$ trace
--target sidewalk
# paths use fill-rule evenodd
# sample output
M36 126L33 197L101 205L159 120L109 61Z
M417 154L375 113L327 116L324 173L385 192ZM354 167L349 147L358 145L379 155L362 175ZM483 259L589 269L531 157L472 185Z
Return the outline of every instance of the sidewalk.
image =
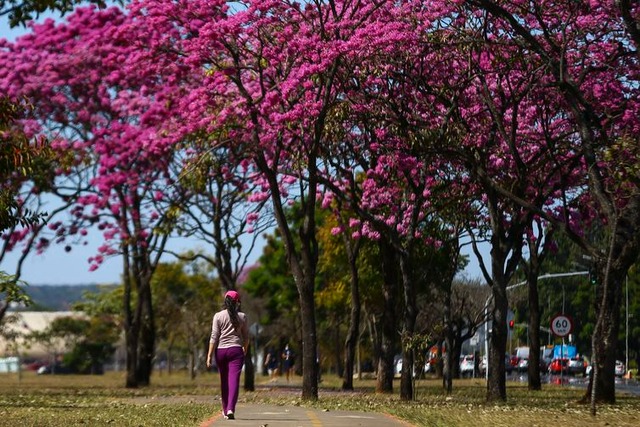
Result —
M317 409L294 406L281 406L262 404L237 404L235 420L225 420L220 412L203 423L199 427L229 426L238 427L335 427L356 427L360 426L373 427L412 427L412 425L405 422L384 414L347 411L325 411Z

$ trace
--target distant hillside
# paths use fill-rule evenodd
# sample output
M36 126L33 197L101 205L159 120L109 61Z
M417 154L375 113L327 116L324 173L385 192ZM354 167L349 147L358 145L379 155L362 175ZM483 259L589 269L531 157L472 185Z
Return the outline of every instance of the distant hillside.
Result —
M70 310L73 304L84 300L83 295L87 292L107 292L115 288L117 285L101 285L94 284L90 285L29 285L24 288L26 294L30 296L34 303L26 310L59 311L63 311Z

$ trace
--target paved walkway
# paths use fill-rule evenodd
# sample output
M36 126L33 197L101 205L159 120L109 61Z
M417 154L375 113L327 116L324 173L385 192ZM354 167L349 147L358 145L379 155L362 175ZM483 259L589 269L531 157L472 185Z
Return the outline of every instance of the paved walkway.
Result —
M369 427L412 427L412 425L400 420L384 414L347 411L325 411L317 409L294 406L281 406L261 404L243 404L239 403L236 408L235 420L225 420L221 413L202 423L200 427L228 426L241 427L350 427L364 426Z

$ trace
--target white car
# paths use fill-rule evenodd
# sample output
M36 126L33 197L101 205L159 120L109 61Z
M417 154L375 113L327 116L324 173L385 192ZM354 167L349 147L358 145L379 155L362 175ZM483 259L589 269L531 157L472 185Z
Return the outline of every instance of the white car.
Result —
M402 356L398 355L395 357L394 368L394 377L396 378L400 378L402 371L403 361ZM424 372L427 373L432 371L436 369L435 368L430 366L432 365L427 361L425 364L424 368ZM418 376L419 373L414 370L413 375L414 378Z
M586 369L588 364L585 358L580 356L575 356L577 357L570 358L568 362L568 373L574 375L586 375Z
M485 354L481 359L478 367L479 373L480 375L484 375L486 374L485 370L487 369L487 357Z
M626 373L625 365L624 362L618 360L616 361L615 370L615 376L618 377L623 377ZM586 368L585 372L585 376L591 376L591 375L593 371L593 367L590 363Z
M469 376L473 376L474 372L474 356L472 355L466 355L462 357L460 364L460 373L462 377Z
M523 373L528 371L529 361L529 359L527 358L520 358L518 364L517 368L518 372Z

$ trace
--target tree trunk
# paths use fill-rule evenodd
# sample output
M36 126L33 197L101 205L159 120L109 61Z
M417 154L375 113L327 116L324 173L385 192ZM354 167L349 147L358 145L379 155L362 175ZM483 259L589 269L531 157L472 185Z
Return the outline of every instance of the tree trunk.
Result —
M598 279L596 290L596 306L597 320L592 339L592 349L594 362L592 378L587 397L592 401L592 412L595 412L595 402L614 404L616 400L615 391L615 371L616 353L619 325L622 286L626 272L623 273L610 269L609 274L602 275L600 267L596 271Z
M138 309L132 311L131 303L132 289L132 280L129 265L129 254L127 245L123 245L123 319L123 324L125 335L126 359L126 375L125 386L128 388L138 388L138 379L137 375L138 367L138 348L139 324Z
M444 359L443 374L443 386L447 395L452 394L452 387L454 370L453 347L453 341L452 337L453 333L453 328L451 318L451 287L450 284L446 292L443 309L444 320L445 346L448 350Z
M359 251L360 243L360 239L352 245L349 237L345 236L345 248L348 256L349 266L351 274L350 282L351 286L351 305L349 327L345 343L345 361L342 390L353 390L354 361L359 338L361 307L359 287L359 277L357 263L357 255ZM360 366L357 371L360 372Z
M459 327L460 326L456 325L456 329L452 331L451 340L451 351L447 350L450 355L451 359L452 375L453 378L461 378L460 367L460 363L459 363L462 351L462 345L463 341L460 338L460 332Z
M303 383L302 398L306 400L318 400L318 380L317 351L317 343L314 296L314 281L310 283L305 283L305 286L299 287L301 311L302 316L303 344L302 364L303 374Z
M492 288L494 302L494 306L491 314L492 326L488 363L489 373L487 387L487 401L506 400L506 381L505 374L506 370L505 361L507 329L506 319L508 310L508 303L506 293L506 288L503 283L496 282Z
M315 183L311 181L308 201L305 205L305 214L302 227L299 231L301 245L301 264L297 268L302 280L296 281L300 298L303 336L303 361L302 365L303 371L302 400L318 400L318 381L319 377L317 331L315 312L315 283L317 267L317 247L315 223Z
M8 309L10 305L8 301L9 300L2 300L0 303L0 324L1 324Z
M375 314L368 315L365 308L365 314L366 324L369 334L369 339L373 354L372 361L374 371L377 371L379 366L382 352L382 335L379 326L381 323L376 318Z
M508 309L507 286L522 259L523 239L524 232L529 223L521 212L508 214L508 208L517 211L518 207L505 204L491 182L486 181L485 186L491 231L491 274L486 270L485 265L481 262L481 268L485 277L491 288L494 303L490 316L492 327L487 365L488 372L487 391L487 401L506 400L506 372L505 361L507 338L507 317ZM488 176L481 163L476 166L476 173L483 179ZM473 249L477 256L481 259L474 240Z
M247 353L245 354L244 365L245 369L244 372L244 391L255 391L255 367L252 356L255 350L252 345L249 345Z
M297 289L299 297L303 339L302 352L302 372L303 376L302 393L302 400L318 400L317 336L316 327L314 294L318 254L318 247L316 239L316 221L315 217L317 186L317 170L315 170L315 160L311 154L308 163L308 173L309 181L307 186L308 192L301 195L302 201L302 225L298 231L299 245L296 243L284 209L277 172L272 169L270 163L262 154L258 154L255 159L256 163L268 181L275 218L282 237L288 264L291 270ZM254 133L255 140L259 145L259 137Z
M150 274L145 274L141 280L138 295L139 302L142 306L141 323L139 341L139 355L137 376L138 378L138 385L146 386L150 385L150 381L155 353L155 324L151 298L150 279Z
M337 314L335 318L336 323L334 327L334 345L335 367L336 368L335 372L338 377L343 377L344 373L342 364L344 355L342 350L344 345L341 338L340 329L340 323ZM318 355L317 362L319 367L319 371L321 371L321 355ZM319 372L319 379L321 376L321 372Z
M138 354L138 329L132 325L129 326L125 326L125 335L126 357L126 382L125 386L128 388L138 388L137 368Z
M393 393L394 361L394 353L392 349L393 345L388 336L383 330L380 358L378 360L376 388L376 393Z
M541 265L549 252L543 243L543 239L539 238L533 239L529 238L527 242L529 249L529 262L523 262L523 269L527 278L529 306L528 338L529 344L528 385L528 390L537 391L541 390L540 353L541 344L540 333L541 311L539 297L538 278L541 269ZM545 235L544 242L550 241L554 235L554 229L543 231L541 222L532 221L532 225L538 227L538 236Z
M354 264L352 267L351 288L351 305L349 329L347 335L345 343L345 362L343 379L342 390L353 390L353 382L354 364L355 356L359 338L360 321L361 311L357 268Z
M448 395L452 393L452 387L453 381L455 360L454 355L452 350L452 341L451 332L445 332L445 346L448 350L445 354L443 360L442 378L443 382L443 387Z
M190 349L189 354L189 371L191 381L196 379L196 356L198 349L194 346L192 342L190 342L189 349Z
M415 288L411 273L412 270L409 256L402 253L398 255L402 279L404 295L404 307L403 338L412 340L415 332L415 326L417 315ZM403 342L403 367L402 371L400 396L401 400L413 400L414 396L413 383L414 357L414 347L408 348Z
M398 276L394 253L390 246L385 242L381 241L380 246L382 258L382 264L384 280L383 286L384 306L384 310L381 322L382 328L381 337L380 356L377 371L376 393L393 393L394 359L396 336L396 300L395 295L397 287L397 280Z

